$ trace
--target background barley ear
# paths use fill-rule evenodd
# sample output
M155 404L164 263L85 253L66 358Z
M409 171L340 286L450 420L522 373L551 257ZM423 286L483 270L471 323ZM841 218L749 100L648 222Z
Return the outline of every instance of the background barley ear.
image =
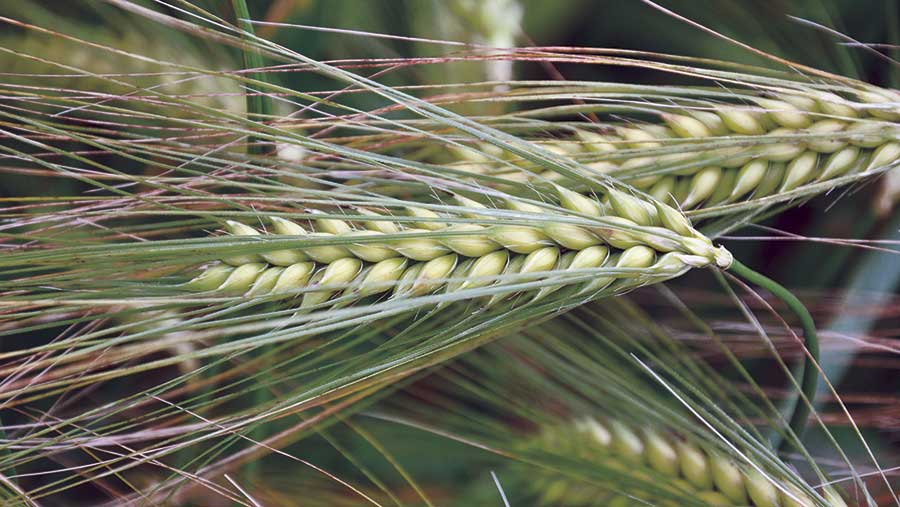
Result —
M569 505L809 506L896 505L896 376L894 372L897 217L888 204L899 158L896 1L760 3L629 2L598 6L582 1L317 2L124 1L35 2L0 4L0 448L0 496L2 505Z
M765 426L782 426L777 409L722 378L716 370L693 353L709 354L710 350L681 343L626 301L614 300L609 304L588 304L547 325L538 326L451 363L362 416L430 434L436 439L453 439L477 453L489 452L499 456L457 497L457 501L484 502L497 494L497 476L509 501L537 505L628 505L635 501L719 505L845 505L848 497L861 504L874 501L858 479L831 481L803 444L794 449L799 453L783 462L765 436ZM430 405L422 402L427 399L442 400ZM822 489L820 480L832 484Z

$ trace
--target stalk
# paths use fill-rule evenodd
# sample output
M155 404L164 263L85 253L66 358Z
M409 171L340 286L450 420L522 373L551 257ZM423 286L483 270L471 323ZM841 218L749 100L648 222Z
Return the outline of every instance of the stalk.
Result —
M248 119L262 121L271 116L272 112L272 105L271 98L257 85L248 85L249 89L246 95L246 103ZM236 16L238 25L242 29L241 38L246 41L254 36L254 31L247 5L245 0L232 0L232 6ZM258 52L245 47L241 47L245 69L260 69L265 66L262 57ZM251 136L248 140L248 153L252 155L262 155L271 151L271 146L266 143L260 144L260 140ZM249 77L261 83L268 83L267 75L263 72L252 72Z
M802 395L795 399L788 425L798 443L805 429L810 413L810 405L814 399L816 393L818 380L817 364L819 360L820 350L815 324L811 314L799 299L784 287L773 280L753 270L735 259L729 269L738 276L767 290L784 303L798 318L804 334L804 345L807 351L805 355L801 377L799 382ZM783 454L791 448L792 444L790 439L783 438L780 434L775 438L780 440L777 445L779 453Z

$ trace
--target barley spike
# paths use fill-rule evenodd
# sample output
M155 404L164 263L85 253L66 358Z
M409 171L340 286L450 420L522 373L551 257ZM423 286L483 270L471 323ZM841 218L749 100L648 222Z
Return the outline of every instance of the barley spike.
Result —
M710 105L708 110L688 109L658 113L662 124L635 123L624 126L601 126L603 133L577 130L573 140L565 139L543 142L542 147L579 162L588 170L625 181L668 204L689 210L753 200L789 192L813 183L828 181L842 176L876 171L895 164L900 158L900 112L895 91L872 88L844 97L828 92L810 92L806 95L792 94L744 95L745 100L753 105ZM635 155L624 150L661 149L683 141L695 141L676 153ZM478 162L470 157L466 163L480 167L477 172L502 176L520 174L503 167L490 168L485 160ZM723 148L710 148L708 143L718 138L738 139L747 138L743 145ZM551 171L540 172L540 178L560 182L560 175ZM617 213L638 223L640 214L631 214L616 206ZM535 171L533 164L519 161L523 168ZM615 195L608 195L615 207Z
M614 418L583 417L566 424L547 427L527 446L560 454L572 454L584 460L596 462L598 466L653 484L660 491L669 491L700 500L712 506L786 507L823 505L795 483L784 479L776 473L763 474L755 467L735 461L718 450L704 448L673 433L652 427L635 428ZM548 474L528 482L540 505L560 505L575 506L633 504L619 499L640 498L654 504L666 500L665 505L679 505L671 500L645 491L631 491L628 484L617 481L584 483L565 477ZM830 488L822 494L828 506L845 507L843 500L834 489Z
M444 289L473 289L497 283L500 278L511 278L513 282L523 283L541 279L539 273L554 272L569 280L577 270L608 268L611 272L577 284L575 293L584 296L619 293L647 284L678 276L691 267L730 266L731 255L694 229L681 212L665 204L613 189L608 191L608 204L558 186L559 207L595 219L598 225L581 225L551 220L540 206L512 198L505 203L505 210L533 215L535 225L472 223L453 223L454 217L414 206L406 210L414 228L390 221L390 216L364 210L357 226L318 211L310 211L313 232L285 218L272 216L267 234L238 221L225 221L225 231L234 236L265 238L279 235L348 240L342 244L309 246L228 256L186 284L190 290L257 296L302 292L301 308L316 307L336 297L349 301L391 291L391 298L422 295ZM486 220L493 209L461 195L453 198L467 210L462 215L473 220ZM540 299L562 287L542 287L533 298ZM507 298L508 294L496 294L485 303L489 306ZM421 233L433 233L434 237L422 237Z

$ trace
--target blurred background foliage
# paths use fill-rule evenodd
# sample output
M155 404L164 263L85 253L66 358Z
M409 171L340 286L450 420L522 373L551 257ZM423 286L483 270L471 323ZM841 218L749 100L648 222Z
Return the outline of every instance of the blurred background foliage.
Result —
M725 243L739 258L752 259L755 267L798 291L826 331L823 367L840 392L852 394L851 410L861 415L871 449L897 466L900 417L898 346L900 262L892 248L900 238L900 211L894 208L896 176L837 191L738 232ZM321 61L453 56L452 46L379 37L364 32L507 47L528 45L598 47L676 54L768 66L773 63L638 1L602 0L254 0L248 4L259 36ZM435 498L454 497L447 489L495 488L485 470L502 470L506 459L430 432L411 429L377 415L387 411L402 412L403 404L422 404L413 411L441 410L441 398L433 391L449 382L444 370L426 372L378 394L371 413L318 429L284 452L310 458L316 465L352 482L379 477L405 502L422 503L403 476L408 473ZM846 41L900 45L900 3L896 0L676 0L657 3L726 36L787 59L882 86L898 87L900 71L882 55L900 59L898 47L879 48L882 57ZM229 71L240 67L240 52L156 26L100 1L0 0L1 15L151 58ZM243 115L242 87L226 77L180 82L170 69L122 55L120 59L60 37L5 25L0 35L0 74L7 83L26 85L38 82L34 76L53 73L40 60L20 58L22 52L101 74L113 72L148 73L139 83ZM638 68L516 62L441 62L390 69L379 81L394 86L509 79L558 79L671 84L679 78ZM301 463L274 456L262 460L263 480L256 476L254 494L263 505L338 505L343 491ZM725 336L733 335L732 347L746 347L743 358L762 383L779 384L778 371L767 378L768 357L754 357L754 345L747 343L733 304L710 293L711 276L700 271L670 284L683 302ZM77 195L90 187L72 178L37 178L26 173L0 172L0 197ZM643 290L630 297L641 304L657 324L670 326L677 339L702 350L711 347L656 290ZM268 73L270 81L297 91L332 90L334 82L316 73L274 70ZM833 405L825 402L823 410L853 453L862 454ZM367 111L383 105L371 94L345 95L344 102ZM229 1L196 0L196 4L231 20ZM808 238L881 239L870 248ZM115 85L105 79L77 85L103 93L116 93ZM495 115L503 105L465 106L459 112ZM469 412L498 410L496 404L467 400ZM40 79L40 87L72 87L63 77ZM148 1L142 4L184 18L188 14ZM845 40L797 19L824 25L849 37ZM221 499L199 494L196 505L220 505ZM276 99L277 113L292 114L293 106ZM358 33L332 33L307 27L334 28ZM786 355L796 358L799 352L784 342ZM138 163L122 171L145 171ZM7 158L3 164L15 167L19 162ZM562 325L554 338L565 340ZM19 339L42 340L36 333Z

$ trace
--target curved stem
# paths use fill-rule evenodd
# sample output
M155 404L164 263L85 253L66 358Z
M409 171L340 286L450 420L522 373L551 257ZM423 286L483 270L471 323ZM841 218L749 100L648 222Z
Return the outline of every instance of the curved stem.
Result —
M801 391L803 396L796 397L788 425L799 441L805 429L810 412L810 406L817 390L818 376L816 364L819 359L819 343L814 321L808 310L799 299L784 287L773 280L753 270L735 259L729 269L736 275L767 290L783 302L798 318L803 329L805 346L808 352L805 356L803 369L800 382ZM777 448L781 454L790 447L789 439L782 439Z

